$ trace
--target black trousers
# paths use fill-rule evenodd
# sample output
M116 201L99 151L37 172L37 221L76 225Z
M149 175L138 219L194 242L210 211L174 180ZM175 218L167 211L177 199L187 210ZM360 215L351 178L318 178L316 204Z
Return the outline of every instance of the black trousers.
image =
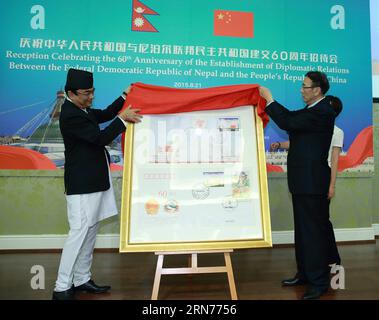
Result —
M340 257L337 248L332 224L329 219L329 206L330 202L327 198L327 195L298 195L292 194L295 231L295 249L298 272L298 277L307 281L312 286L321 288L325 288L329 286L329 264L335 263L340 264Z

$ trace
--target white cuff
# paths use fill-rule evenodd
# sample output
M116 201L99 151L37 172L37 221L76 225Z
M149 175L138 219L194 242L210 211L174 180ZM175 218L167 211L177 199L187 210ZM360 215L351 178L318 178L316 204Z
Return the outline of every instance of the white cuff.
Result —
M118 116L118 118L122 121L125 126L126 129L127 127L127 122L122 119L122 118Z

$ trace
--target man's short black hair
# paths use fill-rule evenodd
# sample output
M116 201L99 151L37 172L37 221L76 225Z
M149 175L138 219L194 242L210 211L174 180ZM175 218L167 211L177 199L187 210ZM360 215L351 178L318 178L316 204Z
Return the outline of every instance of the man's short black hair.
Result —
M335 96L330 95L326 96L326 98L329 102L329 103L332 107L336 114L336 117L341 113L343 109L343 105L341 100L337 97Z
M66 88L65 86L65 91L67 98L68 96L68 92L70 91L75 95L77 95L77 89Z
M317 71L309 71L305 76L311 79L314 86L319 87L320 87L323 94L324 94L328 91L330 87L328 79L325 73L324 73Z

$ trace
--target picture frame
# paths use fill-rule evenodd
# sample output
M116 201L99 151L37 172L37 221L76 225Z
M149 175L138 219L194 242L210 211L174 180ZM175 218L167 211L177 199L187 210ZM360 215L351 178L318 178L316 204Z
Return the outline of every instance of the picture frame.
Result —
M142 122L136 125L128 124L124 145L124 161L121 206L120 233L120 252L145 252L234 249L266 247L271 247L272 243L264 141L263 124L254 106L243 106L227 109L190 112L166 115L145 115Z

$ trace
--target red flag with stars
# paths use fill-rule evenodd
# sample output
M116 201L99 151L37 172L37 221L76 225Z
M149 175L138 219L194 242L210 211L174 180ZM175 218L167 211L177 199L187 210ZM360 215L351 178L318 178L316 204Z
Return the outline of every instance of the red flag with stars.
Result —
M246 38L254 38L254 17L252 12L229 11L227 10L214 10L214 35L219 36L224 36Z
M133 0L132 25L132 31L147 32L158 32L158 31L145 17L145 15L159 15L159 14L138 0Z

